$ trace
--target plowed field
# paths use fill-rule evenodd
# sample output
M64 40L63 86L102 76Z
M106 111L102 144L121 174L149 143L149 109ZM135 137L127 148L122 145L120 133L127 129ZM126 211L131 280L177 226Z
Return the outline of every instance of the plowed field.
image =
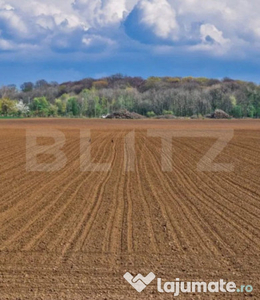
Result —
M25 120L0 120L0 300L31 299L69 299L172 299L171 294L157 292L155 279L140 295L122 277L127 271L136 276L139 272L145 276L150 272L166 281L174 281L177 277L184 281L233 281L238 285L251 285L255 288L251 293L181 294L178 299L260 299L260 121L248 120L207 121L175 120L142 120L138 121L104 120L29 119ZM162 171L162 138L148 136L147 131L156 129L190 132L194 130L234 130L234 136L213 162L233 164L233 172L200 172L197 168L198 162L217 141L212 137L173 137L172 142L172 156L167 158L172 162L172 172ZM41 172L26 170L26 133L28 129L61 130L67 139L62 149L67 158L67 164L59 170L52 172ZM91 129L91 154L93 163L111 163L111 168L106 172L96 170L83 172L80 168L80 132L84 129ZM125 171L127 151L125 136L135 130L134 158L131 170ZM39 162L54 162L50 156L38 156ZM43 139L38 141L44 145L53 142Z

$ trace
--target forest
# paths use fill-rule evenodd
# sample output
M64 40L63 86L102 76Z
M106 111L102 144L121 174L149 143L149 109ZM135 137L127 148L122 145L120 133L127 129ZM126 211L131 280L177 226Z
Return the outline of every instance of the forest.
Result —
M0 113L2 117L77 117L98 118L109 113L124 109L149 117L153 117L158 115L171 114L177 117L190 117L195 116L202 117L211 113L216 109L221 109L234 118L260 118L260 84L227 78L221 79L186 77L150 77L146 79L139 77L131 77L117 74L99 79L88 78L78 81L59 84L55 82L48 82L44 80L40 80L35 83L25 82L19 87L14 85L2 86L0 90Z

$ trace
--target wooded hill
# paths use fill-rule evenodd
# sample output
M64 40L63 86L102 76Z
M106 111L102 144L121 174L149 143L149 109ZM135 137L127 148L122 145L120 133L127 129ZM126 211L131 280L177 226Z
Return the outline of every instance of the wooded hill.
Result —
M0 107L2 115L46 116L72 116L99 117L115 111L124 109L150 117L165 114L171 114L178 117L201 116L212 113L217 109L221 109L235 118L247 117L256 118L260 117L260 86L252 82L248 82L226 78L221 80L215 79L187 77L150 77L146 79L139 77L131 77L119 74L99 79L88 78L74 82L66 82L61 84L40 80L35 83L26 82L18 88L14 85L4 86L0 89Z

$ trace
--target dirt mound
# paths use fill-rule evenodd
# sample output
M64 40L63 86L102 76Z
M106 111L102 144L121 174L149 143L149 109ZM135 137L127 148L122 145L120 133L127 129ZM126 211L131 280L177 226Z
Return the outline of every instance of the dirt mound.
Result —
M222 110L218 109L216 109L214 113L206 115L205 117L207 118L218 119L228 119L230 118L229 114L228 114Z
M155 119L176 119L176 116L169 114L165 115L160 115L155 117Z
M134 112L130 112L126 110L122 110L122 111L115 112L106 116L105 118L108 119L144 119L145 117L139 114Z
M215 109L214 118L219 119L226 119L230 118L229 114L228 114L222 110L218 109L216 111Z

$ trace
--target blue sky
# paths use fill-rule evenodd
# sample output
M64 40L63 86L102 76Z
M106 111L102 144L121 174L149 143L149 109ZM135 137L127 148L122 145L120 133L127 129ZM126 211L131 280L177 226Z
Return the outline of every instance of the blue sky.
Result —
M260 50L260 2L255 0L142 0L29 0L25 1L9 0L0 0L0 85L13 83L19 85L26 81L35 81L41 79L60 82L91 77L97 78L117 73L134 76L204 76L214 78L232 77L260 83Z

